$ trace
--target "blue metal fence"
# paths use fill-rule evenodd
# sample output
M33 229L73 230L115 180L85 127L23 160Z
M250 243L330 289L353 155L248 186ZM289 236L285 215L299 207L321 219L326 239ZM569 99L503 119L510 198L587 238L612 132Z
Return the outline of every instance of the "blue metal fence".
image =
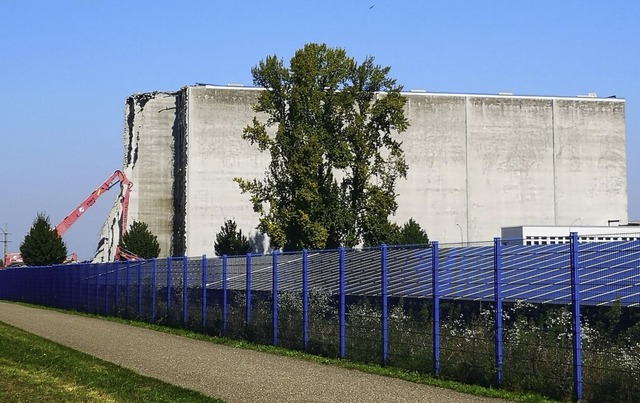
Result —
M159 260L17 268L0 271L0 298L105 315L113 315L193 329L208 334L240 338L337 357L403 367L466 381L534 390L560 398L582 398L596 399L622 373L636 378L640 372L640 325L626 323L607 344L602 334L581 334L581 324L588 325L598 306L636 321L640 299L640 245L639 241L580 244L574 232L569 245L524 246L503 245L498 237L491 243L457 247L447 245L385 246L365 250L346 249L206 258L168 258ZM619 402L639 391L636 382L615 393ZM604 366L601 357L616 354L621 365L610 368ZM560 395L560 390L572 390L572 396ZM598 340L589 339L586 351L583 342L587 336Z

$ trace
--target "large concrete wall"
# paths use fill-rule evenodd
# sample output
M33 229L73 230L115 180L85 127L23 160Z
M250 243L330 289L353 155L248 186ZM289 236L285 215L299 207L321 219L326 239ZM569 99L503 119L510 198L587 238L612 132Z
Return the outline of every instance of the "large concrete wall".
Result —
M500 227L523 225L568 225L580 218L580 225L605 225L608 219L627 220L624 101L619 99L416 93L407 93L406 114L412 126L400 136L409 166L408 178L397 183L398 209L395 220L402 223L413 217L428 231L430 238L445 243L487 241L500 234ZM147 222L160 239L164 254L212 254L215 236L226 219L235 219L241 229L263 245L260 235L255 233L258 217L252 210L248 195L242 195L233 177L262 178L268 163L268 156L241 138L242 130L255 115L251 107L255 102L259 89L206 86L189 86L176 93L139 94L134 96L145 101L143 107L128 107L125 146L133 135L138 152L135 164L127 155L124 168L134 183L130 218Z
M607 219L620 219L622 223L628 222L627 207L626 154L625 139L624 102L593 101L589 102L573 99L556 99L554 105L555 173L555 193L556 213L555 220L557 224L566 225L580 218L579 225L607 225Z
M241 194L237 183L232 180L236 177L241 177L246 179L263 177L269 161L268 153L259 153L256 148L241 138L243 127L250 123L255 115L251 107L256 101L258 90L224 88L186 87L188 110L187 125L188 129L187 158L186 237L187 251L189 255L212 254L215 237L226 219L234 219L240 229L257 243L259 252L265 249L261 237L256 232L259 214L254 213L248 195Z
M554 210L554 195L552 111L552 100L488 97L467 97L467 141L468 215L467 229L469 240L488 240L499 235L500 227L520 223L537 222L541 224L553 224Z
M468 219L467 192L467 161L465 97L450 95L406 94L407 100L405 113L411 125L407 131L401 134L402 145L409 168L407 179L399 181L396 186L398 207L395 219L401 223L413 218L427 231L431 239L447 242L460 240L460 227L465 228Z

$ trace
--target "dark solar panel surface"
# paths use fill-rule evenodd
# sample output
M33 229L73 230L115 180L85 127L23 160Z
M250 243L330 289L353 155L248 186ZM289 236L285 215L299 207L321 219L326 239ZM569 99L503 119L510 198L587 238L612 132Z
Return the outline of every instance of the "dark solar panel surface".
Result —
M530 302L568 304L571 298L570 265L570 251L568 243L559 245L503 246L500 254L502 273L501 282L503 301L526 300ZM612 304L615 300L626 306L640 306L640 241L588 243L579 244L580 303L592 305ZM439 292L443 299L464 300L492 300L494 295L494 263L493 246L439 248L438 255ZM432 297L432 249L428 247L389 247L387 251L387 291L389 296L420 298ZM345 291L348 295L377 296L381 294L381 251L377 249L344 250ZM334 294L339 292L339 250L311 251L307 254L308 290L321 290ZM202 260L190 258L186 263L180 258L156 261L156 287L165 287L169 281L173 287L181 284L185 267L188 287L196 287L202 284ZM302 288L303 258L302 253L285 253L276 255L278 290L301 292ZM251 291L272 291L274 255L253 255L250 260ZM247 283L247 256L227 257L227 289L245 291ZM222 289L222 258L210 258L205 263L207 288ZM108 274L110 282L114 276Z

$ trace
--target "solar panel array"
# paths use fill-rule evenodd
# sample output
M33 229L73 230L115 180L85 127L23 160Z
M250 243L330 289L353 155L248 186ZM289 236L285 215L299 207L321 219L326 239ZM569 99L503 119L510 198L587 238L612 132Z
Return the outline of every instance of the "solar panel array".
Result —
M502 297L506 301L526 300L530 302L562 304L570 303L571 293L569 244L527 246L515 245L502 247L500 256ZM640 305L640 241L588 243L579 244L579 274L581 303L592 305L611 304L618 300L622 305L635 306ZM445 299L460 300L491 301L494 297L494 254L492 246L442 247L438 254L440 296ZM430 298L432 294L432 251L430 247L389 247L387 254L387 291L389 296L419 298ZM345 292L349 295L381 296L381 250L377 249L349 250L344 251ZM334 294L339 293L339 275L340 265L339 250L309 252L307 256L308 289L319 289ZM278 291L300 291L302 287L303 258L301 253L285 253L276 255ZM273 284L273 255L251 256L251 290L271 292ZM228 257L227 264L227 289L232 290L246 290L247 257ZM221 289L221 259L214 259L207 288Z

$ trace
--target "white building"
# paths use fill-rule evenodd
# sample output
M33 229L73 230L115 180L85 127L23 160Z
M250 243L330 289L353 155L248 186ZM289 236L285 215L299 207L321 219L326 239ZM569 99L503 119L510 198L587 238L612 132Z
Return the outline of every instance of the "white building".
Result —
M506 227L501 228L501 240L506 244L533 245L565 244L570 242L570 232L577 232L579 242L604 242L640 240L640 226L629 223L629 225L619 226L548 226L541 225Z

